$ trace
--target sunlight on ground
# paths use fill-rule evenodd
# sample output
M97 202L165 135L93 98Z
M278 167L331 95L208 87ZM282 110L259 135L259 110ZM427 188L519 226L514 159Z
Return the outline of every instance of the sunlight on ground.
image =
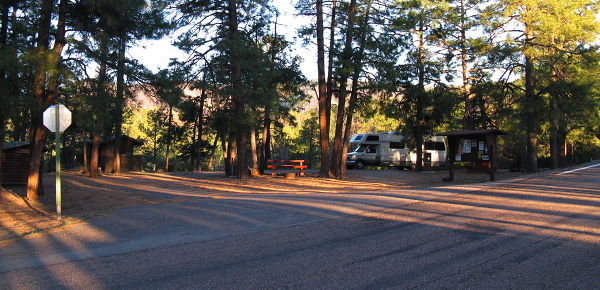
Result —
M122 207L140 204L174 203L204 199L218 199L267 203L283 209L326 218L346 214L410 223L416 223L449 228L457 228L467 223L472 231L500 233L504 235L536 234L599 243L600 227L596 222L600 217L595 206L590 205L590 199L600 199L600 189L578 190L577 184L564 183L559 186L547 184L542 181L513 185L497 184L492 188L489 184L427 188L416 188L399 181L400 177L394 175L390 178L358 178L343 180L306 177L288 180L281 177L261 176L246 180L224 177L222 173L206 172L187 172L173 174L131 173L120 175L107 175L94 179L73 173L63 174L63 212L66 220L58 221L54 218L52 179L46 181L47 194L40 204L30 204L13 193L9 195L14 201L12 207L3 207L0 211L0 241L41 233L69 224L73 225L92 219L105 216ZM106 241L112 239L108 234L98 233L83 240ZM216 212L213 214L235 217L234 213ZM217 227L218 223L197 221L204 225ZM572 219L575 223L561 223L567 219ZM244 215L237 215L238 219L245 220Z

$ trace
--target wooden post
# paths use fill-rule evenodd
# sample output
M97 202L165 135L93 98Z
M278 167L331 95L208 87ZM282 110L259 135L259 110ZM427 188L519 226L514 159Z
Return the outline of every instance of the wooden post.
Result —
M448 159L449 167L449 177L443 179L443 181L447 181L449 182L454 181L454 165L457 152L456 147L457 138L449 137L448 135L448 146L449 146L448 150L448 154L450 155Z
M490 181L494 181L496 180L496 176L495 171L496 171L495 158L495 148L494 144L488 144L488 152L490 160Z
M496 139L497 139L495 134L486 134L486 140L488 147L488 152L490 167L490 181L493 181L492 182L496 180L496 173L495 175L496 167L496 154L495 150L496 146Z

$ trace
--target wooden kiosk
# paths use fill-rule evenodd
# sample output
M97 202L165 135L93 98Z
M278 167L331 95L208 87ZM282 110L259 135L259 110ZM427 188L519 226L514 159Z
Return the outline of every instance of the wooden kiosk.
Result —
M495 181L496 153L496 140L498 135L507 135L507 133L497 129L483 129L479 130L451 131L435 134L438 136L446 136L448 139L448 153L449 177L442 179L445 181L454 181L454 163L458 161L461 162L472 162L475 168L486 168L490 175L490 181Z

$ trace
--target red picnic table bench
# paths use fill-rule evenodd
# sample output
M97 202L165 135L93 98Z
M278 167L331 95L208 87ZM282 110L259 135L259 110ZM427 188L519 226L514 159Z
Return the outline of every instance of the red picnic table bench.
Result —
M272 169L272 173L270 174L273 176L277 176L276 169L299 169L299 175L301 176L305 176L304 169L307 168L307 165L304 165L305 160L267 160L268 164L267 163L267 168Z

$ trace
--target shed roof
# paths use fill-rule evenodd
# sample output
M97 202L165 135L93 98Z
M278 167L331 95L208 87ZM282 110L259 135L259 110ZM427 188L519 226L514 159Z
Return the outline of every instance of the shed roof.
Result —
M17 148L29 146L30 142L18 141L14 141L12 142L4 143L2 147L2 150L5 150Z
M121 137L121 139L127 140L131 141L134 145L144 145L144 142L133 138L127 135L122 134ZM112 136L106 140L103 137L101 140L101 144L104 144L114 142L114 141L116 138L114 135ZM89 138L88 137L85 141L85 143L93 143L93 140Z

